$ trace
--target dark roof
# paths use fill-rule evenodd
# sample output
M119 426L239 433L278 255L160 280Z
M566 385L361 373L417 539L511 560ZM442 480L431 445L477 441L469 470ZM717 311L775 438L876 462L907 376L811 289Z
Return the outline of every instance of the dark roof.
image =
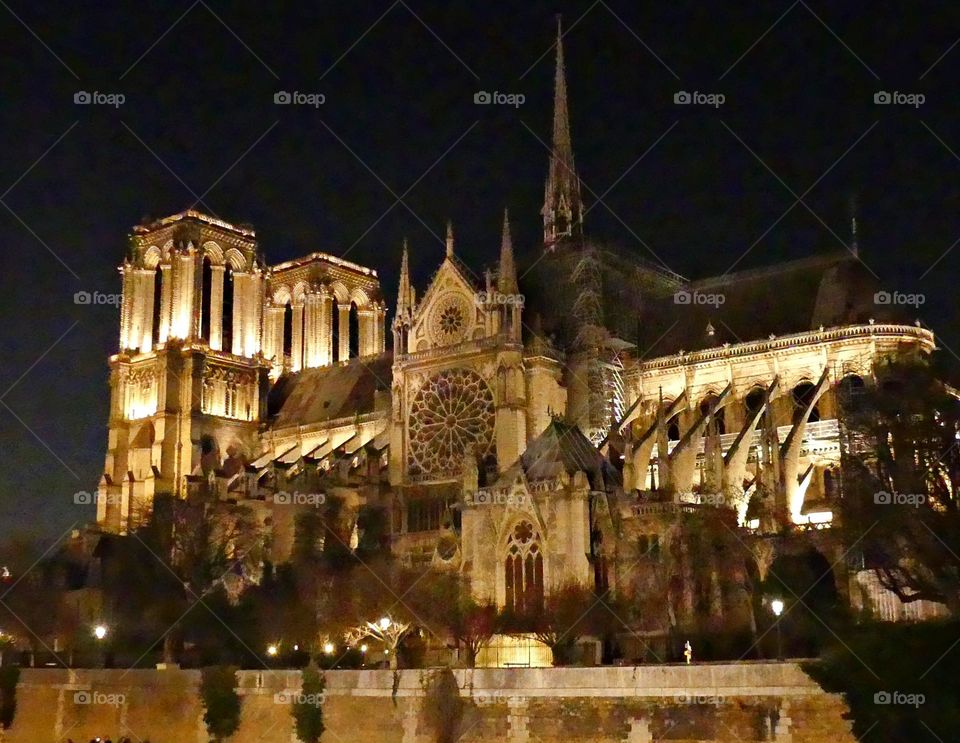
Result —
M534 481L554 478L563 473L571 475L579 471L586 472L592 490L606 490L616 484L617 474L600 452L577 427L554 419L539 437L530 443L520 458L520 464L528 481Z
M276 428L314 423L373 412L375 405L375 392L380 391L389 391L392 379L392 354L383 354L374 358L353 359L346 363L308 369L280 378L271 391L270 407L278 411L271 422L271 427Z
M913 319L889 305L875 304L873 295L878 289L877 281L867 268L851 253L844 251L691 282L679 289L691 297L701 296L701 301L678 302L675 294L652 298L645 306L647 322L641 324L639 353L648 358L719 346L766 339L771 335L783 336L817 329L865 323L872 318L879 322L897 322L912 323ZM705 295L717 295L718 302L703 302Z

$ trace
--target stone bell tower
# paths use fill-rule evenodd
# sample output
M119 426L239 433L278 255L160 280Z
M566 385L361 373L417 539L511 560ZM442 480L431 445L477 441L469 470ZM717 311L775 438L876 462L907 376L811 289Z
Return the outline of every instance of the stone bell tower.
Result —
M124 533L149 514L156 494L186 497L188 475L210 475L232 457L252 451L265 400L267 368L260 350L265 272L258 256L254 229L236 225L190 210L133 229L128 254L120 268L123 288L119 351L109 359L111 395L107 457L98 492L97 521L104 529Z

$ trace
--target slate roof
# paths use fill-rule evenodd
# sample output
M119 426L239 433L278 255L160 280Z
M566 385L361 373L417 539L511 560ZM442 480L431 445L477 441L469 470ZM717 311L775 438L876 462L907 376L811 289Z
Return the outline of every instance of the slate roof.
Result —
M640 327L639 353L651 358L724 345L767 339L770 335L783 336L817 329L866 323L872 318L878 322L898 322L911 325L915 318L895 307L874 303L874 294L879 288L876 279L863 264L847 251L778 264L773 266L690 282L682 287L683 292L722 296L722 304L677 303L673 294L652 298L644 304L646 321Z
M617 484L618 476L616 471L577 426L553 420L543 433L530 443L520 458L519 463L529 481L534 481L554 478L563 473L571 475L578 471L585 471L592 490L608 490Z
M392 355L388 353L374 358L352 359L348 363L307 369L280 379L271 391L267 407L276 412L270 423L271 428L277 428L323 422L373 412L375 405L375 392L389 392L392 379Z

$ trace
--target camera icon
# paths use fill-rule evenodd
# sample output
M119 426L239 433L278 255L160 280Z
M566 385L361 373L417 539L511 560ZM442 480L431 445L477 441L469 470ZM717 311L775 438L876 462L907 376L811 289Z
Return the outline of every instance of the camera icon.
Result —
M291 505L293 502L293 496L288 492L282 491L274 494L274 503L278 505Z
M892 300L892 296L890 292L884 291L879 291L874 294L874 303L877 305L887 305L891 304Z
M690 104L692 99L690 93L686 91L679 91L674 93L673 99L674 103L680 105L686 105Z
M274 694L274 703L280 705L287 705L291 704L295 701L294 696L291 692L287 691L282 691Z
M76 91L73 97L74 104L87 105L91 103L92 97L90 93L86 91Z
M274 94L273 100L275 104L284 105L289 105L292 101L292 97L290 93L286 91L279 91Z
M680 305L687 305L691 304L692 296L689 291L681 290L674 294L674 303Z
M474 94L473 99L474 104L485 105L492 103L492 97L490 93L486 91L479 91Z
M78 691L74 693L74 704L84 705L88 705L92 703L92 696L90 691Z
M880 105L889 105L892 101L892 97L890 93L886 91L879 91L874 94L874 103Z
M92 505L94 502L94 497L92 493L85 491L80 491L75 493L73 498L75 505Z
M876 505L888 505L892 503L892 494L884 491L880 491L875 493L874 500Z
M891 694L886 691L879 691L874 694L874 703L880 705L887 705L891 704L892 700Z
M88 305L92 303L92 293L85 291L79 291L74 294L74 303L78 305Z

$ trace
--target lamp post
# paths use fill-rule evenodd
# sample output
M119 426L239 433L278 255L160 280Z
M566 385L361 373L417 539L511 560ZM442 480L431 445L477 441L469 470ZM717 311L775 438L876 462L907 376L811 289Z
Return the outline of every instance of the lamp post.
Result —
M772 611L776 618L775 621L777 632L777 644L778 650L777 657L778 661L783 659L782 646L782 639L780 623L780 617L784 608L784 602L780 599L773 599L770 605Z
M102 667L106 668L107 664L107 652L105 648L104 641L108 634L108 629L106 625L102 624L97 624L93 629L92 633L101 652Z

